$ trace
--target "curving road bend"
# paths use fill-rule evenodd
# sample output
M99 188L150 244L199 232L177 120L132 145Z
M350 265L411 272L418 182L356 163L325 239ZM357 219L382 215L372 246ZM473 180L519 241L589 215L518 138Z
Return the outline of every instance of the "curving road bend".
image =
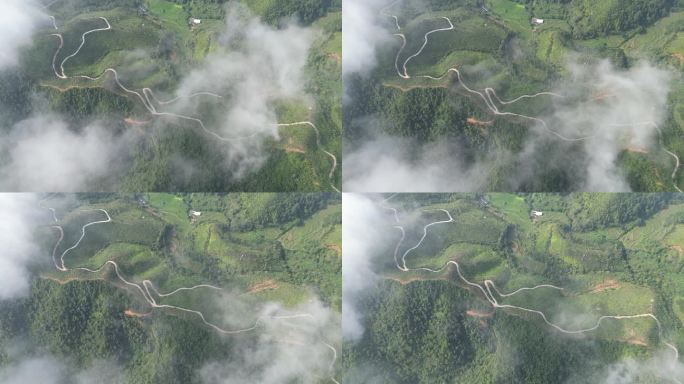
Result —
M182 291L194 290L200 288L208 288L217 290L221 290L221 288L205 284L198 285L191 287L183 287L169 293L164 294L160 294L149 280L144 280L140 285L129 281L121 274L119 266L115 261L111 260L106 261L103 265L96 269L81 267L68 268L65 263L64 258L68 253L79 246L85 237L87 228L93 225L111 223L112 219L108 212L103 209L91 210L98 211L106 214L106 219L90 222L82 226L81 231L81 235L77 241L70 247L63 251L59 258L60 264L57 263L56 251L63 240L64 236L63 228L58 225L51 227L56 229L60 232L60 236L54 248L52 255L58 270L65 272L73 270L80 271L86 271L92 273L100 273L108 266L112 266L119 280L126 285L135 288L152 308L163 308L174 309L198 315L205 324L221 333L228 334L233 334L246 332L257 328L265 317L258 318L253 326L247 328L235 330L226 330L216 325L206 321L205 316L200 312L177 306L160 304L156 301L152 291L159 297L167 297ZM296 314L298 315L280 316L269 316L268 318L279 319L306 317L311 317L311 314Z
M341 193L341 191L333 184L332 180L337 167L337 159L335 155L329 152L322 147L320 137L320 132L316 126L312 122L308 121L300 121L302 122L289 123L277 124L278 127L285 127L301 125L307 125L315 131L317 147L328 156L332 159L333 164L329 173L328 178L330 182L330 185L336 192Z
M490 87L485 88L483 93L469 87L464 81L460 72L455 66L447 70L444 74L438 77L427 75L420 75L416 77L439 81L451 73L455 73L458 81L467 92L482 99L491 113L497 116L505 116L516 117L538 123L548 132L564 141L571 142L583 141L595 137L596 134L574 137L569 137L552 129L545 120L536 117L509 112L501 111L498 105L511 105L521 100L535 98L541 96L549 96L558 98L562 98L565 96L551 92L540 92L535 94L523 95L509 101L505 101L499 98L494 89ZM407 58L402 64L403 73L399 68L399 60L407 43L406 36L402 33L398 33L394 34L402 39L402 44L395 58L395 68L399 76L404 79L410 79L411 77L408 72L407 67L408 62L422 53L428 42L429 35L440 31L448 31L454 29L454 25L448 17L442 17L449 22L449 27L435 29L427 32L424 36L424 40L423 44L417 52ZM676 181L676 176L680 166L680 162L679 158L676 154L665 147L662 142L662 133L659 127L653 122L646 123L636 123L631 125L652 124L659 132L661 146L664 152L671 156L675 159L675 165L671 177L674 187L678 192L682 192ZM397 30L402 30L399 25L397 15L387 14L386 10L398 2L394 2L380 11L383 15L394 18L396 24ZM624 126L629 124L610 124L613 126Z
M50 210L56 225L50 227L59 231L59 237L53 249L52 256L55 266L60 272L77 271L83 271L99 275L108 266L112 267L118 279L126 286L131 288L140 293L145 302L153 309L165 309L174 310L195 315L207 326L219 333L227 335L234 335L248 332L258 329L265 320L285 320L307 318L314 319L313 315L306 313L302 313L287 315L263 315L257 318L252 326L240 329L228 330L206 320L202 312L178 306L157 303L156 298L170 297L180 292L201 289L221 290L223 289L209 284L201 284L190 287L181 287L167 293L161 293L150 280L143 280L140 284L130 281L123 276L117 263L112 260L108 260L96 269L92 269L84 267L67 267L64 259L67 254L79 246L85 238L87 228L94 225L110 223L113 221L109 213L104 209L93 209L81 210L81 212L102 212L107 218L90 222L82 226L80 236L76 242L60 254L58 263L57 251L64 238L64 231L57 218L55 209L50 207L43 207L41 202L42 207ZM321 342L333 352L333 359L329 367L332 376L334 369L334 365L337 359L337 350L327 342ZM330 380L339 384L333 376Z
M152 116L170 117L193 122L198 124L204 132L222 141L229 142L243 140L255 137L258 133L246 136L234 137L224 137L206 127L201 119L183 115L158 111L150 99L150 94L153 99L157 100L150 88L143 89L143 93L132 90L123 85L119 78L118 72L113 68L106 68L100 76L94 77L82 75L73 76L73 78L90 80L91 81L98 81L110 72L113 76L114 80L118 87L127 93L137 97ZM60 63L58 72L57 67L56 60L64 45L63 36L59 33L51 34L59 39L60 43L53 57L53 70L57 78L66 80L70 78L66 73L64 67L65 63L70 59L78 55L85 44L85 39L88 34L100 31L107 31L112 29L111 25L105 17L99 17L105 22L107 26L102 28L98 28L84 32L81 37L81 43L74 53L68 56ZM186 97L192 97L209 95L221 98L221 96L208 92L200 92ZM183 96L161 104L168 104L186 96Z
M448 17L441 17L449 23L448 27L436 29L429 31L424 35L424 41L422 45L417 52L411 55L402 63L403 74L399 72L399 76L405 79L409 79L411 77L408 75L407 66L408 62L414 58L420 55L428 43L428 38L431 34L442 31L449 31L455 29L454 25ZM402 38L403 42L402 46L399 51L395 60L395 66L397 62L398 64L399 57L406 45L406 37L403 33L399 33L394 35Z
M391 14L387 13L388 9L392 7L396 4L402 0L395 0L395 1L391 3L385 7L381 9L380 13L384 16L390 17L394 19L395 25L397 30L401 29L398 18L396 15Z
M563 97L560 95L549 92L542 92L532 95L524 95L510 101L502 101L496 94L493 88L487 87L483 93L468 87L463 80L460 71L454 67L448 69L444 74L438 77L427 75L420 75L417 77L440 81L452 72L456 74L459 82L467 92L480 97L484 101L491 113L498 116L510 116L517 117L533 121L539 123L550 133L558 137L562 140L571 142L585 140L595 135L571 138L551 129L543 119L510 112L501 112L491 96L504 105L512 104L520 100L528 98L534 98L540 96L549 96ZM428 41L429 35L441 31L448 31L456 29L448 17L442 17L449 22L449 27L441 28L432 30L425 33L423 44L417 52L407 58L402 64L403 74L399 67L399 59L407 43L405 35L400 33L394 35L402 38L402 45L399 50L395 59L395 65L398 75L404 79L411 79L406 66L410 60L420 55L427 45Z
M643 318L650 318L656 323L660 340L673 352L673 360L676 364L679 359L679 352L675 345L664 338L662 325L658 318L651 313L628 315L604 315L599 317L593 326L580 329L566 329L548 320L544 312L524 307L499 303L497 296L503 298L513 296L521 292L539 289L552 289L562 291L563 288L548 284L543 284L532 287L524 287L510 293L503 293L497 289L495 283L488 279L481 284L470 281L463 275L459 263L453 260L448 261L440 269L433 269L425 267L410 268L406 266L406 256L421 245L427 236L428 228L437 225L456 222L446 209L439 209L431 211L442 211L447 215L447 219L431 222L423 227L423 235L416 244L401 255L401 265L398 261L398 253L405 239L405 230L399 221L396 208L380 205L385 209L393 211L395 222L394 228L400 230L401 236L395 247L394 258L397 268L403 272L418 271L437 273L441 273L450 266L454 266L459 277L463 283L480 291L494 310L501 309L517 310L537 315L548 325L560 332L566 334L583 334L598 329L605 320L625 320ZM678 384L684 384L677 378L670 377L669 379Z
M621 123L611 124L611 126L628 126L649 125L656 129L658 133L660 146L664 149L662 150L675 160L675 165L671 174L671 179L673 183L674 188L680 193L684 193L677 184L677 174L681 165L679 156L665 147L663 141L663 134L661 129L655 122L651 121L646 122L628 123Z
M93 33L100 31L107 31L112 29L112 28L108 20L104 16L99 18L104 21L107 25L107 27L90 30L82 34L81 38L81 42L79 46L75 52L63 59L63 60L60 64L61 76L57 76L65 80L67 78L65 74L64 67L65 63L69 60L74 57L78 54L85 44L86 40L85 40L87 35Z
M210 92L199 92L184 96L179 96L167 101L158 100L151 88L143 88L141 93L128 88L121 83L118 73L114 68L106 68L100 76L95 77L80 75L72 77L94 81L98 81L103 78L106 74L111 73L115 82L119 88L125 92L138 98L150 114L154 116L161 117L174 118L194 122L206 133L221 141L228 142L247 140L260 135L259 131L245 136L227 137L223 136L207 128L202 120L194 117L167 112L159 111L155 105L155 103L162 106L171 104L185 98L192 98L205 96L219 99L223 99L223 96ZM86 36L92 33L111 30L112 26L104 16L99 18L106 23L106 27L93 29L85 32L81 36L81 42L78 48L71 54L62 60L57 71L57 58L64 46L63 34L57 33L51 34L59 39L59 46L53 56L52 67L56 77L66 80L70 78L66 73L64 67L65 63L70 59L78 55L84 46L86 41ZM330 185L335 191L340 192L338 188L332 184L333 175L337 167L337 157L323 148L321 144L320 133L317 127L312 122L306 121L286 124L274 124L278 127L284 126L307 125L314 129L316 136L317 148L331 158L333 164L329 175ZM58 30L54 16L49 16L53 19L54 28Z
M55 30L58 30L58 26L57 26L55 17L51 15L47 17L49 17L50 18Z
M331 381L332 381L337 384L341 384L333 377L334 371L334 367L337 360L337 350L333 346L326 342L323 342L325 346L329 349L330 349L333 354L333 358L328 368L329 371L331 376L330 377Z

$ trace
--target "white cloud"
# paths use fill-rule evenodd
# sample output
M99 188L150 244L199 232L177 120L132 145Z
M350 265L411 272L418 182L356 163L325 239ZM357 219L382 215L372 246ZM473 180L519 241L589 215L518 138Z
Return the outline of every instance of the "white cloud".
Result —
M583 190L590 191L612 192L629 191L629 186L627 180L617 166L618 153L626 147L644 149L657 148L652 145L658 138L658 133L655 127L663 122L667 111L667 98L671 78L671 74L646 62L641 62L626 71L617 70L605 59L595 65L582 65L572 61L569 66L571 76L562 92L572 97L577 93L582 101L558 105L551 120L552 125L569 137L592 136L584 142L584 148L588 161L586 165L586 178Z
M376 51L378 47L392 41L392 37L388 31L382 27L380 10L390 2L386 0L344 0L343 5L343 74L357 73L366 74L377 64Z
M483 164L467 169L457 157L457 147L452 144L441 142L421 146L407 140L385 137L364 143L361 148L345 155L343 171L345 191L366 192L426 192L471 191L481 190L484 186L489 172ZM406 153L411 150L418 153Z
M279 29L261 23L258 18L254 18L243 5L235 4L227 7L226 28L219 40L226 49L221 49L209 55L205 62L185 76L176 94L180 96L209 91L225 96L225 106L217 108L219 113L206 121L213 120L218 123L207 124L207 128L226 138L244 138L240 140L226 142L226 164L238 178L262 166L268 157L264 142L268 138L278 138L277 118L275 108L275 101L290 98L305 98L304 87L307 81L304 70L315 34L311 28L304 28L291 24ZM204 110L198 102L208 98L197 98L175 105L175 112L187 115L196 115Z
M343 337L350 340L358 340L363 334L362 315L356 308L357 298L376 283L377 277L373 269L373 258L385 256L382 250L386 250L387 238L399 233L388 224L386 217L386 212L368 195L344 193L343 198L343 277L343 317L342 321Z
M34 259L40 255L40 250L34 241L33 236L36 220L40 213L37 200L34 195L22 194L0 194L0 210L3 218L0 222L0 241L3 245L0 251L0 300L22 297L28 293L30 287L28 266Z
M199 372L204 384L249 384L253 383L272 384L284 384L293 382L314 383L333 375L334 352L324 343L339 345L339 321L336 314L329 308L325 307L316 299L295 308L287 310L276 304L269 304L263 308L262 315L273 315L286 313L299 314L306 314L311 316L288 319L265 319L262 326L255 331L257 339L256 344L251 338L249 342L236 340L236 350L229 361L217 361L205 365Z
M2 189L16 191L45 191L64 192L87 191L98 189L94 183L104 178L112 179L112 174L122 163L130 141L127 136L116 136L108 129L96 124L85 127L81 133L76 133L63 121L53 115L45 115L24 120L15 126L11 135L0 139L0 148L8 161L0 171Z
M41 21L47 20L47 16L43 14L38 2L34 0L3 0L2 5L2 12L0 12L0 70L18 64L19 49L31 43L32 36Z
M668 380L674 378L680 380L684 379L684 364L673 359L673 351L669 350L660 350L653 357L645 360L638 360L631 358L627 358L618 363L610 365L606 368L601 382L605 384L634 384L643 382L651 378L662 378Z
M73 383L78 384L105 383L110 384L123 384L125 376L121 367L117 364L103 360L96 360L82 371L73 372L68 363L51 355L42 355L29 357L11 356L14 361L4 366L0 374L0 381L4 384L26 384L30 383L51 384ZM11 355L14 353L9 351Z
M62 369L58 362L53 357L37 357L22 360L15 364L4 368L4 372L0 372L0 381L6 384L25 384L29 383L56 384L60 383L62 373Z

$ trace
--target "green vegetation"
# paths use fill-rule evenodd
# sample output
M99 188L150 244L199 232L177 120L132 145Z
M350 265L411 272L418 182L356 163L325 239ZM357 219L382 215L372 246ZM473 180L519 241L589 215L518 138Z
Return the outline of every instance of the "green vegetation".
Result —
M392 255L396 245L392 240L376 248L379 254L374 257L379 282L356 298L364 329L361 340L346 342L345 378L351 382L377 381L391 383L440 383L483 382L547 383L552 382L587 383L605 382L608 367L630 358L639 361L659 356L663 350L671 354L664 342L672 343L681 351L684 345L681 290L684 285L684 227L682 198L674 194L513 194L395 195L387 204L399 210L401 217L418 217L414 220L405 220L406 240L399 249L400 254L418 243L425 225L446 218L436 209L448 209L456 222L429 227L426 240L406 257L408 268L426 267L439 270L449 259L458 262L465 278L478 285L490 278L502 294L539 284L556 284L564 290L540 289L505 297L495 295L499 303L543 311L551 322L569 330L593 327L601 315L631 315L653 313L663 325L662 338L653 319L605 320L597 330L578 337L556 331L535 314L511 308L493 308L479 289L464 283L453 268L437 273L397 270ZM639 382L661 382L674 372L642 371ZM543 211L541 217L530 215L533 210Z
M332 159L321 150L328 150L341 162L341 3L333 0L293 0L286 3L270 1L243 1L246 17L258 17L276 29L294 23L317 31L305 65L302 88L307 94L282 98L271 105L278 123L312 121L320 131L320 148L314 130L306 125L282 128L278 137L266 139L258 150L264 152L254 169L244 172L232 163L236 150L206 134L194 121L153 117L137 96L116 86L108 68L116 68L125 87L137 92L149 87L162 99L171 99L183 79L192 70L198 68L217 52L226 52L239 45L237 41L226 44L226 7L241 5L236 2L205 0L117 0L76 0L56 3L49 8L63 36L64 46L56 58L57 70L61 61L76 50L85 31L106 26L101 17L107 18L113 28L109 31L89 34L81 52L69 60L63 68L70 79L57 79L51 64L59 42L49 24L36 33L33 45L22 52L21 66L15 70L3 71L0 86L0 108L6 129L38 112L53 112L70 122L72 130L78 132L94 121L105 121L119 137L134 130L137 144L128 147L131 153L121 157L123 172L117 189L128 191L330 191L341 186L341 166L337 167L331 179ZM219 116L225 105L206 104L199 108L210 131L215 131L226 117ZM179 172L179 161L185 162L193 172ZM97 81L73 77L79 75L98 77ZM191 17L201 19L201 24L190 26ZM294 148L290 143L293 133L298 136ZM288 113L290 107L304 113ZM281 110L280 104L291 106Z
M28 297L0 303L0 370L20 357L9 351L18 341L70 364L69 370L79 371L100 360L106 360L123 368L126 383L201 383L199 369L215 361L241 361L237 351L244 345L256 345L263 336L263 327L241 334L224 337L202 322L199 317L170 308L152 308L137 289L123 283L105 262L114 261L125 279L137 285L147 278L161 294L200 284L211 284L223 290L201 289L181 292L169 297L154 296L157 304L178 306L203 312L207 320L226 329L239 329L253 326L266 307L281 305L282 311L301 312L301 308L316 299L337 315L341 310L341 196L334 194L150 194L143 195L87 194L49 199L44 204L55 208L65 236L57 248L57 257L79 240L82 225L105 218L102 208L111 215L112 223L90 225L82 242L64 257L66 272L56 270L51 262L32 266L31 288ZM36 240L50 255L59 234L47 223L37 229ZM81 267L96 269L105 266L99 273L75 269ZM287 336L297 342L297 333ZM331 336L339 329L329 329Z
M673 182L670 178L674 165L674 159L663 151L663 146L683 158L684 100L681 71L684 66L683 24L684 10L672 0L608 0L599 2L586 0L535 0L439 1L419 2L406 0L390 8L387 12L398 17L407 44L398 60L399 66L422 46L426 31L448 27L445 16L453 22L454 31L431 33L425 49L408 63L409 80L399 77L395 68L395 61L402 39L394 39L377 50L378 62L369 75L350 75L346 80L346 92L349 96L344 115L345 137L352 151L381 133L412 140L406 145L406 159L413 159L432 145L446 143L457 148L460 160L467 166L492 169L484 190L512 190L532 192L584 190L586 151L581 145L561 141L528 120L493 115L481 98L466 91L453 74L437 80L425 79L422 75L441 77L451 68L458 68L467 87L480 91L491 86L503 101L544 91L563 93L569 80L571 62L594 63L605 58L618 70L633 68L645 60L674 74L661 126L662 140L654 136L648 147L638 151L620 142L615 162L632 190L658 192L675 190L675 184L681 188L684 177L680 173ZM553 115L559 103L552 98L525 99L516 104L498 106L501 112L510 112L543 118ZM396 27L388 16L385 28L391 31ZM543 25L531 25L532 18L544 19ZM558 122L551 122L551 128L560 129ZM369 123L378 129L369 129Z

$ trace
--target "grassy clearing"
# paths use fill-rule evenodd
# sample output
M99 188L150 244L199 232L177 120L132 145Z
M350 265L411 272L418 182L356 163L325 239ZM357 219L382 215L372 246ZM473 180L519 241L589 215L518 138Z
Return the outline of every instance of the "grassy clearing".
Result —
M627 248L636 250L641 249L649 249L654 242L662 242L667 236L672 236L668 243L681 240L679 233L681 225L676 225L684 211L684 207L680 206L676 206L671 209L658 213L645 222L644 226L637 226L622 236L621 240Z
M678 39L681 33L681 26L684 21L684 12L673 12L672 14L659 20L643 34L636 34L622 45L622 48L631 56L641 57L645 58L647 56L659 55L663 52L676 52L681 53L684 51L678 51Z
M551 64L559 68L563 68L565 65L567 60L567 56L570 51L566 46L562 33L557 31L549 31L547 32L540 32L537 36L537 57L542 60Z
M185 33L189 30L188 21L190 16L183 8L181 4L179 4L164 0L147 0L146 4L151 14L155 16L161 20L163 26L174 29L176 32Z
M663 242L671 246L677 246L684 247L684 224L678 224L672 228L671 232L666 235L663 239Z
M532 308L545 312L551 321L568 330L573 330L587 328L594 326L599 317L605 315L632 315L652 312L653 293L649 290L642 287L620 282L618 288L588 293L576 294L569 292L562 294L558 290L544 289L515 296L505 301L510 304ZM631 320L605 320L600 328L594 332L595 337L602 339L623 341L635 343L649 343L648 336L655 325L652 319L635 319ZM528 285L533 282L528 280L523 283ZM508 284L509 289L513 289L512 284ZM539 319L531 315L531 319Z
M438 269L444 266L448 261L453 260L457 261L460 263L475 258L479 254L491 252L491 247L476 244L464 243L453 243L438 252L433 254L423 254L419 253L411 254L407 257L407 265L412 267L421 266L425 266L434 269ZM473 273L476 273L480 270L474 270Z
M506 27L511 29L518 33L525 38L529 38L531 33L532 28L530 25L530 16L523 5L510 0L490 0L490 9L494 15L500 16L503 20Z
M254 294L254 296L266 302L277 302L281 303L286 307L294 307L305 302L305 301L311 297L311 293L301 289L301 287L286 283L279 282L277 289L268 290L264 290Z
M502 214L505 220L510 222L525 230L528 230L532 228L532 224L529 218L530 212L528 205L525 201L524 197L516 195L510 194L495 193L487 195L492 207Z

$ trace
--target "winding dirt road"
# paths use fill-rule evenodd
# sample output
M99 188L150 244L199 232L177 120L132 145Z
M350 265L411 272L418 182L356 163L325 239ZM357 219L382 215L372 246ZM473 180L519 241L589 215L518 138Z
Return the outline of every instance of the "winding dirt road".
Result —
M599 317L593 326L579 329L566 329L548 320L544 312L533 309L513 305L503 304L498 301L497 297L504 298L513 296L524 291L531 291L544 288L563 291L563 288L548 284L542 284L531 287L524 287L510 293L503 293L498 290L494 282L488 279L479 284L468 280L463 274L458 262L451 260L447 262L439 269L434 269L423 267L409 268L406 264L406 258L408 254L419 247L424 241L428 233L428 227L456 222L448 211L444 209L430 210L425 211L440 211L445 213L448 218L429 223L423 227L423 235L415 245L407 249L401 256L401 265L398 258L399 251L405 239L405 229L401 225L398 215L398 211L394 208L386 206L382 202L381 206L385 209L392 210L395 221L394 227L401 231L401 237L395 246L394 255L395 264L401 272L418 271L437 273L441 273L450 266L454 266L459 277L463 283L480 291L494 310L501 309L517 310L537 315L548 325L560 332L566 334L584 334L598 329L605 320L625 320L643 318L650 318L656 323L660 339L673 353L673 361L678 364L679 358L679 352L675 345L664 339L662 326L658 318L651 313L628 315L604 315ZM684 384L678 378L668 377L666 378L678 384Z
M561 98L565 96L551 92L540 92L535 94L523 95L509 101L505 101L499 98L494 89L489 86L481 92L469 87L463 79L461 73L455 66L447 70L444 74L438 77L427 75L419 75L418 78L440 81L453 72L456 76L459 84L469 93L482 99L489 110L493 115L515 117L534 122L540 124L546 131L564 141L571 142L583 141L595 137L596 133L588 135L575 137L569 137L552 129L544 119L536 117L509 112L501 111L498 105L510 105L524 99L529 99L544 96ZM437 32L454 30L455 28L451 20L447 17L441 17L448 22L449 26L428 31L424 36L424 42L418 51L408 57L401 65L402 69L399 68L399 61L407 43L406 36L402 33L393 34L402 39L402 44L395 58L395 68L399 76L404 79L411 79L407 67L408 62L422 53L428 43L429 35ZM680 167L680 159L676 154L665 147L662 141L662 132L655 122L645 122L647 123L613 124L609 126L627 126L650 125L656 128L663 151L675 159L675 165L671 177L673 185L678 192L682 192L677 183L677 174ZM386 12L398 2L397 0L381 10L381 14L393 18L398 31L402 31L397 16Z
M223 96L210 92L199 92L184 96L179 96L167 101L162 101L158 99L151 88L143 88L141 93L128 88L121 83L118 72L113 68L107 68L97 77L78 75L72 77L78 79L85 79L91 81L98 81L111 72L116 85L123 91L138 98L147 111L153 116L180 119L196 123L206 134L210 135L223 142L232 142L246 140L259 136L260 132L244 136L229 137L223 136L207 128L202 119L158 110L157 106L165 106L186 98L192 98L204 96L222 99ZM57 67L57 59L64 46L64 39L61 33L50 34L59 39L59 45L53 56L52 67L56 77L65 80L70 78L66 73L64 67L66 62L79 54L86 42L86 36L92 33L112 30L112 26L106 17L99 18L106 23L105 27L93 29L85 32L81 35L81 43L75 51L63 59L59 64L59 71ZM310 120L292 123L282 124L273 124L277 127L288 126L307 125L315 131L317 148L331 158L332 166L328 178L331 187L336 191L341 192L333 183L334 174L337 168L337 157L322 147L319 129ZM58 29L54 16L50 16L57 31Z
M252 326L240 329L228 330L206 320L202 312L178 306L157 303L157 298L163 298L172 296L180 292L201 289L223 290L221 288L208 284L201 284L190 287L181 287L167 293L161 293L150 280L143 280L140 284L130 281L123 276L117 263L110 259L96 269L92 269L84 267L67 267L64 260L66 255L80 245L86 236L86 229L94 225L111 223L113 221L109 213L104 209L83 210L80 212L100 212L106 215L105 219L89 222L82 226L80 236L74 244L66 249L57 257L57 251L64 238L64 231L53 207L43 207L50 210L55 224L51 227L59 232L59 237L53 249L52 258L56 268L61 272L76 271L83 271L99 275L108 266L112 267L118 279L125 285L140 293L145 302L153 309L164 309L175 310L195 315L207 326L221 334L232 335L253 331L260 327L265 320L284 320L306 318L314 319L314 316L308 313L300 313L288 315L263 315L257 318ZM329 366L330 375L334 375L334 368L337 358L337 350L327 342L321 341L333 353L332 360ZM331 376L330 381L340 384L335 378Z
M337 167L337 159L335 155L331 153L326 150L321 146L320 137L320 133L318 129L312 122L308 121L300 121L302 122L289 123L277 124L278 127L284 127L302 125L307 125L311 127L314 131L316 136L316 142L319 149L332 159L333 164L328 176L329 182L330 180L330 185L336 192L341 193L341 192L332 182L333 177Z

